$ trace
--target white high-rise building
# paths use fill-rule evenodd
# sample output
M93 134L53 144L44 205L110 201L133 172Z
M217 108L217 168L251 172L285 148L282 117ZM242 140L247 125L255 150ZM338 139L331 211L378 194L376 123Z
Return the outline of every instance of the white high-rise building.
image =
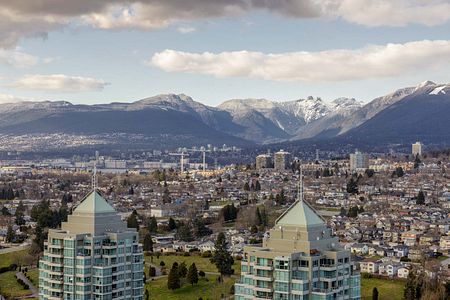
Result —
M241 262L241 273L240 278L235 285L235 300L265 299L284 300L359 300L361 287L360 282L360 275L351 259L351 253L340 244L337 237L333 236L331 228L327 227L325 220L301 197L276 220L274 228L264 237L262 246L244 246L244 256Z
M144 263L142 247L139 242L137 229L128 228L114 209L97 191L94 190L88 194L68 217L68 221L62 223L62 229L49 229L48 239L44 244L44 253L39 262L39 299L89 300L100 299L125 299L142 300L144 287L143 276L143 269Z
M268 154L261 154L256 157L256 169L264 169L271 168L272 166L272 157Z
M274 154L274 169L280 171L285 170L289 168L290 161L291 159L291 155L290 153L283 150L280 150Z
M350 171L354 172L357 171L362 171L368 168L369 166L369 158L368 154L360 152L361 151L355 151L355 153L351 154L350 155Z
M422 154L422 146L421 142L417 141L417 142L412 144L412 155L415 156L421 156Z

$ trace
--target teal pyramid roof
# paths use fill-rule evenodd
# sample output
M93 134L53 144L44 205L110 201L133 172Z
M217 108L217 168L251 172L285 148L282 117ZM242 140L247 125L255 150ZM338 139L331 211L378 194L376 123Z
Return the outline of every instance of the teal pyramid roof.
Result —
M295 226L302 227L325 226L325 220L306 202L302 200L297 200L277 219L276 224L279 225Z
M93 190L87 195L75 209L72 213L86 213L90 214L109 213L114 213L116 212L114 208L95 190Z

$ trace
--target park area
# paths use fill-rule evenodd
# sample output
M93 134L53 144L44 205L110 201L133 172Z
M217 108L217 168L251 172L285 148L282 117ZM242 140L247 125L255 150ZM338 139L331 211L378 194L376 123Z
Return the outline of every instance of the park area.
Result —
M372 300L372 292L374 287L376 287L379 293L379 300L403 300L403 295L405 282L398 280L383 279L375 278L361 278L361 300Z
M209 258L203 257L196 255L187 256L179 255L162 255L157 258L155 254L152 259L151 256L145 256L147 281L146 288L149 293L150 299L187 300L198 300L200 297L204 299L218 299L232 296L232 287L240 272L240 261L235 260L233 267L235 271L235 275L228 277L224 277L223 283L218 281L219 274L214 264L210 262ZM193 285L187 283L185 279L182 279L182 287L174 291L167 289L167 276L158 276L154 278L150 278L148 272L150 264L160 268L162 260L167 270L169 270L174 262L180 264L184 261L188 267L194 262L198 270L206 273L204 277L200 277L198 283ZM399 300L403 299L403 293L404 281L390 280L374 278L362 278L361 300L371 300L373 287L377 287L379 294L379 300ZM16 271L8 271L0 274L0 293L9 299L26 297L31 295L31 291L23 288L17 281L15 277ZM13 264L17 264L26 265L30 258L26 250L4 254L0 254L0 267L7 267ZM37 288L38 284L38 271L35 267L27 270L27 274L33 283Z

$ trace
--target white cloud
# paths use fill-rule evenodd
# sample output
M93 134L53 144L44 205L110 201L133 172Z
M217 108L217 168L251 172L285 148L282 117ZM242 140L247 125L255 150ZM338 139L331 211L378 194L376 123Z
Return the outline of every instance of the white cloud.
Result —
M242 51L215 53L206 52L202 53L191 53L172 50L166 50L154 54L147 64L161 69L168 72L180 72L212 75L216 77L244 77L278 81L307 82L327 82L398 76L419 70L450 67L450 41L444 40L438 40L432 41L425 40L399 44L390 44L379 46L374 45L354 50L341 49L317 52L294 52L275 54L266 54L259 52Z
M31 101L34 99L25 98L16 96L9 94L0 94L0 104L9 103L14 103L26 101Z
M16 80L8 86L18 89L29 90L38 90L60 92L82 92L103 90L108 83L102 80L88 77L71 76L60 74L53 75L26 75Z
M26 68L31 67L37 64L39 60L40 59L34 56L23 52L17 49L12 50L8 50L0 49L0 63L12 66L19 68Z
M183 34L186 34L191 33L196 31L196 28L191 26L179 26L177 29L177 31Z
M413 23L431 26L442 24L450 20L450 2L447 0L343 0L329 7L335 8L334 12L329 10L329 14L338 16L349 22L369 26L405 26Z
M271 0L132 0L100 0L96 1L88 0L66 1L42 0L38 1L20 0L0 0L0 47L14 47L22 37L46 37L48 32L61 29L71 25L76 26L83 25L106 30L153 30L192 21L224 17L235 17L254 11L264 11L293 18L341 18L349 22L369 26L404 26L410 24L420 24L430 26L447 23L450 19L450 4L448 0Z

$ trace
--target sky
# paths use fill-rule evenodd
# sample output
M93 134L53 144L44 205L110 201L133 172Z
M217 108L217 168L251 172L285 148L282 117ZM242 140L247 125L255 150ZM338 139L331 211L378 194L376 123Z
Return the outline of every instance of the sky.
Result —
M24 101L62 100L86 104L117 102L129 102L164 93L183 93L204 104L215 106L228 99L243 98L261 98L283 101L315 96L329 101L339 97L352 97L365 102L403 87L416 85L426 80L442 83L450 83L450 0L181 0L100 0L56 1L0 0L0 103Z

